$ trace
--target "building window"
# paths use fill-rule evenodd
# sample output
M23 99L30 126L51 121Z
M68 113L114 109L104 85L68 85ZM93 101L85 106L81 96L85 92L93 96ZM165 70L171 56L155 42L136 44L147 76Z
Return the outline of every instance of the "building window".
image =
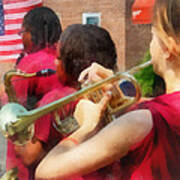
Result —
M83 13L83 24L93 24L99 26L100 26L101 14L99 13Z

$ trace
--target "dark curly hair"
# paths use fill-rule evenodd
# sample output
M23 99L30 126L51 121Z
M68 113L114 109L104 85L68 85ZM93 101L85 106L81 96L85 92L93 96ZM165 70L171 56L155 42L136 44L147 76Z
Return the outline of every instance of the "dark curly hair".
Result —
M94 25L90 25L86 24L87 25L78 24L75 24L68 26L64 32L62 34L60 38L60 55L59 59L62 60L62 63L64 67L65 72L67 73L71 80L71 82L77 82L80 72L91 65L91 63L96 62L102 65L107 68L112 69L114 69L116 64L116 59L117 57L115 45L111 38L110 34L103 28Z
M32 41L34 45L32 51L34 52L44 48L48 46L50 46L55 45L53 44L59 41L60 35L62 31L60 21L58 17L55 13L54 11L47 7L38 7L29 11L25 16L23 22L23 26L25 29L25 30L30 32L32 37Z

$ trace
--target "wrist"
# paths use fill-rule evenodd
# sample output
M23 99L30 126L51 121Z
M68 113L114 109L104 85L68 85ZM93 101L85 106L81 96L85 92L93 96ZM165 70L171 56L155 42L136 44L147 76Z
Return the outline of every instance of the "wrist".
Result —
M75 138L71 137L67 137L63 139L60 144L69 144L69 143L73 145L74 146L78 145L79 143Z
M72 137L78 141L80 143L81 143L90 137L90 135L92 132L89 127L85 126L82 125L78 130L74 132L71 136Z
M79 130L79 134L80 136L79 137L81 141L82 142L86 140L91 137L91 136L95 134L97 128L96 127L98 126L94 125L95 126L91 125L91 126L86 125L82 125Z

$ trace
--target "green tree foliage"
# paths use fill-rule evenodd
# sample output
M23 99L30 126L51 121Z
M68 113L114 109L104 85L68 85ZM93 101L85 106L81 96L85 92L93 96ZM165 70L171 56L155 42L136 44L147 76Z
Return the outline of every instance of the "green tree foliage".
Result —
M152 65L149 66L137 72L134 76L137 80L141 87L142 92L142 96L147 97L155 97L160 95L164 93L165 91L165 85L163 79L156 74L154 73ZM142 63L149 61L151 58L149 51L145 54L145 55L142 61Z

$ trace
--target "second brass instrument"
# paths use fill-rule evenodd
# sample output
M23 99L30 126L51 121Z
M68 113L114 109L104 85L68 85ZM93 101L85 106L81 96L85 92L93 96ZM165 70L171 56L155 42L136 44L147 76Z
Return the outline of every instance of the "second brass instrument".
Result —
M24 78L30 78L35 76L39 77L44 76L49 76L56 73L57 72L51 69L44 69L40 71L33 73L27 73L20 70L14 70L16 69L12 70L11 70L6 73L5 72L4 79L5 90L8 96L8 101L10 102L14 102L18 103L18 101L11 81L14 76L18 76Z
M20 144L25 142L27 138L26 134L23 134L23 132L27 132L28 127L30 132L33 132L31 128L32 124L39 118L53 111L63 107L65 105L71 102L76 100L81 97L85 95L96 91L102 89L103 86L105 86L110 83L114 83L116 81L120 81L123 79L127 79L132 82L136 90L136 95L135 97L131 97L123 96L118 98L114 98L114 100L109 103L108 108L108 112L110 116L112 116L119 111L123 109L128 107L136 102L140 97L140 88L133 76L130 76L139 70L149 65L150 65L150 61L146 63L139 66L137 66L128 71L123 73L119 72L112 76L108 78L94 84L88 86L70 95L53 102L42 107L28 111L22 106L20 104L16 103L9 103L2 107L1 111L0 112L0 129L5 137L10 138L17 138L20 143ZM32 137L32 134L29 136Z

